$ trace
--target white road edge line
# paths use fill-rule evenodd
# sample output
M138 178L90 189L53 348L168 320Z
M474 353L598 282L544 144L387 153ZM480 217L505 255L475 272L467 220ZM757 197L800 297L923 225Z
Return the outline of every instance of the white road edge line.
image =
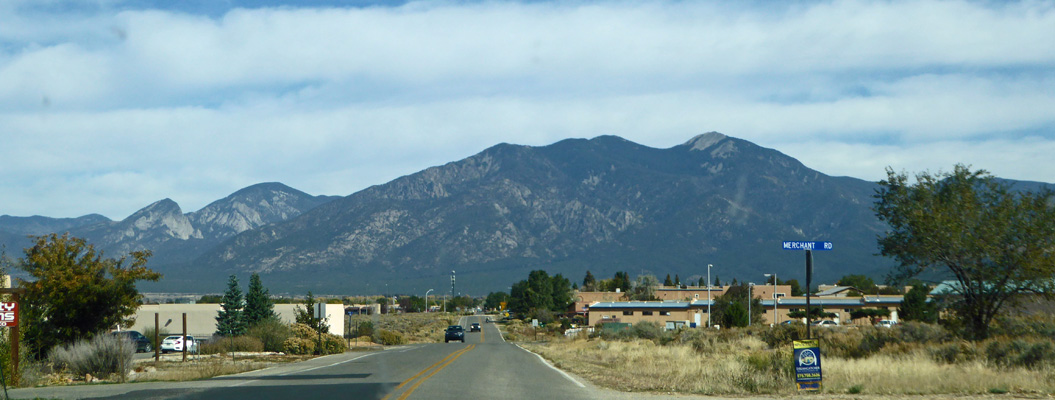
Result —
M296 373L308 372L322 368L330 367L342 364L364 358L378 353L370 353L350 359L327 365L320 366L314 367L308 369L292 371L277 375L275 376L285 376ZM258 381L260 379L255 379L251 380L245 381L235 384L228 386L230 387L235 387Z
M581 388L585 388L585 385L581 383L564 371L556 367L551 364L540 355L524 348L518 344L516 344L517 347L525 351L538 357L541 362L548 367L559 373L567 379L576 385Z

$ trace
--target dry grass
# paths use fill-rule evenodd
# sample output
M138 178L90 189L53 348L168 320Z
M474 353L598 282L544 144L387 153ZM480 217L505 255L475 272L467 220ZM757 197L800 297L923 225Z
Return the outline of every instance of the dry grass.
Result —
M744 337L727 341L704 336L689 342L658 345L649 340L615 341L575 339L526 344L527 348L542 355L557 366L582 376L599 385L623 391L653 391L704 394L744 395L749 394L791 395L796 393L791 373L792 363L790 348L773 350L755 337ZM909 354L895 355L879 355L861 359L823 358L824 393L835 394L852 392L868 395L972 395L1008 392L1017 394L1050 395L1055 393L1055 368L1045 366L1031 370L1023 368L999 368L976 361L945 365L934 361L924 350Z
M184 381L204 379L262 369L277 364L296 362L312 358L308 356L293 356L268 353L242 354L235 357L231 355L208 355L189 358L186 363L178 361L163 361L156 365L152 360L140 360L135 369L136 373L130 377L130 381Z
M356 316L350 317L350 327L354 330L357 322L371 322L376 330L385 330L399 332L410 343L435 343L443 341L444 328L458 320L459 316L451 314L439 313L409 313L407 314L389 314Z

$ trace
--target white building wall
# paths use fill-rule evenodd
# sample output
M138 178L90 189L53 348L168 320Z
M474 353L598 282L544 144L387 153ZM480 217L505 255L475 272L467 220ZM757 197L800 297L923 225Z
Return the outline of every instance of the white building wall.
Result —
M160 330L173 334L182 333L182 314L187 313L187 334L199 338L210 338L216 331L216 317L220 309L220 304L153 304L140 306L136 314L136 321L131 327L122 328L145 333L146 327L154 327L154 314L158 313ZM342 304L325 304L325 311L331 334L344 337L344 309ZM293 323L295 319L294 307L304 305L290 304L275 304L274 309L280 320L287 323Z

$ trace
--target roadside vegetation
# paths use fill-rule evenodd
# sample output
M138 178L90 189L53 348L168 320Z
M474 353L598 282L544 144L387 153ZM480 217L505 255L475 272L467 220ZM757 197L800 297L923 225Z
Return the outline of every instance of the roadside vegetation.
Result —
M370 342L385 345L396 345L412 343L434 343L443 342L444 329L449 325L458 323L459 315L447 313L408 313L406 314L388 314L352 316L348 318L348 331L353 333L349 338L358 338L358 343L366 343Z
M1055 392L1055 319L1050 316L1004 319L993 325L993 337L980 341L965 341L937 324L910 322L894 328L861 327L814 330L821 343L824 393L891 395L966 395L1011 393L1019 395L1050 395ZM555 365L589 379L596 384L624 391L652 391L694 394L745 395L786 395L795 393L791 341L805 336L805 326L750 327L718 330L688 329L665 331L656 323L641 323L620 331L606 331L567 338L539 328L540 342L531 342L534 331L520 323L511 325L514 336L526 341L524 346L548 359Z

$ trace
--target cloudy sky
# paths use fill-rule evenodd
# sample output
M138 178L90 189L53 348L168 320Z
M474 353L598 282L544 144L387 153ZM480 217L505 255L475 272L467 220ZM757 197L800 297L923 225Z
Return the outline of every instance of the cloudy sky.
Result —
M500 142L543 146L563 139L615 135L652 147L668 148L707 131L717 131L781 151L826 174L878 180L888 165L899 171L948 170L963 162L1013 180L1055 181L1055 2L868 1L722 2L667 1L553 2L428 1L419 2L321 1L92 1L0 0L0 214L69 217L95 212L118 220L157 200L171 197L188 213L253 183L277 181L312 194L345 195L428 167L462 159Z

